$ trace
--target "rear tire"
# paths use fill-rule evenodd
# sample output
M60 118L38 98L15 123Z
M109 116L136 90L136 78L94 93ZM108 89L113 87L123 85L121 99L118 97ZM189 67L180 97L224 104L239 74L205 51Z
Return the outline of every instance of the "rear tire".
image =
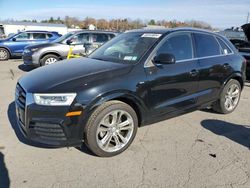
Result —
M47 54L49 55L45 55L41 60L41 66L49 65L54 63L58 61L59 59L59 57L53 54Z
M240 99L241 93L241 86L239 82L237 80L231 79L224 87L221 93L220 98L220 99L213 104L213 110L219 113L226 114L232 113L236 108L238 105Z
M130 106L125 103L118 101L108 101L102 105L97 108L91 115L86 125L85 130L85 143L90 150L98 156L103 157L109 157L114 156L122 152L127 149L134 139L137 131L138 124L138 120L136 112Z
M8 50L4 48L0 48L0 61L8 60L10 58L10 54Z

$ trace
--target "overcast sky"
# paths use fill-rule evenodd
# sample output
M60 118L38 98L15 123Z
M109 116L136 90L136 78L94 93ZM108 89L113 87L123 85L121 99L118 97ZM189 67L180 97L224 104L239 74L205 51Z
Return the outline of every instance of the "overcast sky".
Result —
M210 24L214 27L221 28L225 28L233 26L239 26L245 23L247 18L247 13L250 12L250 0L164 0L126 0L122 1L116 0L43 0L0 0L0 20L11 19L17 20L30 19L36 19L38 20L47 19L51 16L64 18L66 15L78 17L78 18L82 19L88 16L96 18L104 18L108 19L115 18L126 18L146 20L151 19L162 20L160 19L172 20L174 19L182 21L191 20L197 20L204 21Z

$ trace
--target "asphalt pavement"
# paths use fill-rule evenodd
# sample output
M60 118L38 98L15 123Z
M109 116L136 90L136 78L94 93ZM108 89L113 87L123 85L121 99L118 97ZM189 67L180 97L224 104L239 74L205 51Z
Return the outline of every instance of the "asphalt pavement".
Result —
M102 158L94 156L86 147L78 148L45 148L38 144L30 142L23 138L17 127L15 117L14 94L16 83L19 77L31 71L22 65L22 60L14 60L4 61L0 62L0 188L9 187L17 188L28 187L33 188L48 187L55 188L82 187L86 187L90 188L95 187L129 187L151 187L188 187L192 188L201 187L229 187L246 188L250 187L250 115L249 111L250 105L250 83L246 83L239 106L234 113L227 115L218 114L208 110L194 112L144 127L139 128L135 140L129 148L123 153L117 156L110 158Z

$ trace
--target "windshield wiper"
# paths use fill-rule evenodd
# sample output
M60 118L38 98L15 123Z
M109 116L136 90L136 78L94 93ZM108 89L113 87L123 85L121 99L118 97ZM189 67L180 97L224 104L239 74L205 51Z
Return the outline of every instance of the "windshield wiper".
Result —
M92 60L93 59L104 61L108 61L108 60L100 58L98 58L94 57L94 59L92 56Z

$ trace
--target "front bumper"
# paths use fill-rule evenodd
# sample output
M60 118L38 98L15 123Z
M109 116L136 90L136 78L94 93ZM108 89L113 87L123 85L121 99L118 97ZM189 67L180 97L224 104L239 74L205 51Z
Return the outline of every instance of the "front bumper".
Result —
M69 117L65 117L66 113L72 110L72 107L62 106L42 106L35 104L32 93L28 93L19 85L17 85L15 102L16 106L16 113L18 126L25 137L30 140L48 145L57 147L74 146L79 146L82 144L83 134L83 119L81 116ZM82 107L77 106L77 108L82 110Z
M25 65L39 66L40 64L39 60L39 56L32 52L24 52L22 55L23 61Z

